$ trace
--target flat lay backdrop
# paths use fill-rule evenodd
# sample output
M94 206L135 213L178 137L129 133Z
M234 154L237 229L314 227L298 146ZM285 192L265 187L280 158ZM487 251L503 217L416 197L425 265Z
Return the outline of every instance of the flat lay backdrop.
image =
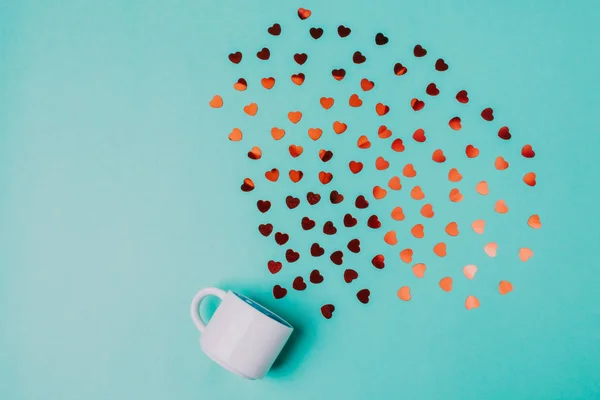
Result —
M600 283L598 217L599 86L597 76L600 7L594 1L338 1L160 1L54 1L0 1L0 399L350 399L377 398L438 399L600 399ZM393 40L420 43L448 59L455 78L502 111L503 120L535 147L537 182L532 199L513 198L512 204L533 204L544 225L539 231L522 231L536 254L528 263L517 263L510 269L515 291L506 296L482 295L480 309L467 311L459 297L445 297L435 282L406 304L394 294L404 283L393 264L371 276L372 302L362 306L340 283L274 300L270 294L274 281L264 266L273 247L255 231L259 222L256 207L239 188L249 164L244 151L227 140L227 118L237 118L240 109L211 110L207 104L214 94L232 91L233 74L226 54L242 48L249 59L267 40L266 28L276 21L286 27L298 23L297 8L309 8L330 34L341 23L358 32L385 32ZM188 315L189 302L196 291L206 285L238 290L285 316L298 330L268 378L262 381L247 382L219 367L199 352L198 335ZM332 298L337 308L331 321L323 319L318 308ZM518 233L507 226L496 233L507 239ZM318 69L318 59L304 67L307 74Z

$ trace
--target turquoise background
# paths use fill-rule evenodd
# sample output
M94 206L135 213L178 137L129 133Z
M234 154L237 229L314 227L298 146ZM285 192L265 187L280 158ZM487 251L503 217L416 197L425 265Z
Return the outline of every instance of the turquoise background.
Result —
M20 1L0 2L0 397L4 399L325 399L400 398L423 399L583 399L600 398L600 332L597 188L599 147L597 53L599 6L593 1L370 1L148 1ZM359 231L363 250L343 265L357 269L362 276L350 286L341 281L342 270L323 260L318 266L305 258L273 277L265 269L267 259L282 258L282 249L256 233L256 224L269 220L292 234L292 246L305 254L313 238L296 226L308 210L305 203L292 214L281 206L284 196L319 189L314 177L322 166L306 160L326 145L336 154L330 168L347 203L362 191L356 181L347 180L347 160L360 156L370 168L359 178L370 185L388 182L370 163L389 146L374 138L372 102L381 98L399 112L394 133L407 139L416 125L425 125L429 141L420 148L411 144L389 171L398 174L406 161L414 162L424 191L431 199L446 198L450 183L436 175L455 165L463 172L465 201L457 206L441 200L429 230L441 233L449 218L461 222L461 236L449 245L449 257L434 261L429 242L410 244L429 266L425 279L417 280L396 254L410 238L406 228L397 228L401 244L393 249L381 243L383 232ZM189 301L198 289L212 285L238 290L284 316L298 331L267 380L246 382L209 361L198 348L198 334L188 316ZM401 56L414 65L404 83L382 85L365 99L371 104L345 118L355 130L339 136L331 135L329 116L317 105L319 96L333 94L341 108L353 89L328 77L330 69L346 65L348 81L358 82L364 73L377 82L395 82L390 66ZM286 181L266 189L261 174L272 165L292 169L285 147L292 142L305 145L302 168L307 177L296 187ZM407 112L406 99L422 90L430 74L449 93L466 87L472 100L463 108L448 96L428 103L423 115ZM269 293L274 282L285 284L317 266L326 276L324 284L275 302ZM270 139L268 128L285 124L286 112L300 107L308 121L278 144ZM428 159L436 146L456 155L475 140L483 154L470 164L463 156L438 167ZM405 188L360 215L377 210L382 218L398 202L418 221L418 207ZM477 113L488 105L495 108L495 123L510 125L514 140L500 143ZM516 155L507 175L496 174L490 164L491 150ZM444 121L463 109L471 112L462 131L451 138ZM342 208L320 207L309 214L320 222L343 216ZM478 213L490 224L484 237L474 235L468 225ZM422 67L441 55L451 68L443 76ZM475 202L472 187L483 178L490 182L491 195ZM328 129L319 143L308 143L305 128L319 124ZM355 148L356 135L370 132L375 148L365 153ZM511 208L505 219L490 211L498 192ZM362 70L352 67L349 56L359 47L370 58ZM270 97L255 82L269 75L281 77ZM381 272L368 265L371 255L384 251L389 264ZM255 200L269 197L277 204L265 217L256 211ZM538 184L532 191L519 181L528 168L538 172ZM342 248L351 237L340 234L321 242L327 249ZM469 262L481 267L474 281L462 280L460 269ZM454 291L446 295L437 286L438 279L450 273L455 279ZM256 163L244 157L253 143L260 143L266 156ZM500 243L498 258L488 259L480 249L491 239ZM259 115L252 120L238 111L251 100L260 103ZM391 37L389 49L375 49L372 38L379 30ZM498 279L510 279L516 291L502 298L496 291ZM517 248L526 244L536 255L525 265L515 258ZM373 291L369 305L358 304L353 294L364 285ZM466 294L477 294L483 306L467 313L463 305ZM407 283L413 290L413 299L407 304L396 299L396 290ZM267 43L275 55L264 65L252 55ZM230 143L226 137L233 126L241 126L246 136L242 143ZM239 95L230 87L243 71L251 86ZM533 161L516 157L523 143L531 143L537 154ZM409 53L416 42L428 48L427 60L413 60ZM295 67L290 55L299 50L311 53L304 68ZM292 87L289 74L303 70L308 78L302 89ZM526 227L526 217L539 212L544 226L537 232ZM334 318L325 321L317 310L327 301L336 304ZM246 195L238 189L245 176L253 176L258 189ZM206 104L216 92L224 96L226 107L212 111ZM344 42L332 32L339 23L353 28L352 35ZM315 44L306 31L311 26L324 26L325 36ZM229 52L239 49L246 55L237 67L225 60ZM280 38L270 38L265 29L276 21L285 29ZM300 22L295 14L298 6L313 10L311 20Z

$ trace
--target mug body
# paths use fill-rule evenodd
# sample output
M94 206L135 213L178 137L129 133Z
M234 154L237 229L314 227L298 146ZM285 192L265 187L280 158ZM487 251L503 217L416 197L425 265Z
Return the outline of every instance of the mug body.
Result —
M293 331L293 327L284 320L252 300L240 294L229 291L225 295L211 318L200 338L200 344L203 351L213 360L228 370L248 379L260 379L266 374L282 349Z

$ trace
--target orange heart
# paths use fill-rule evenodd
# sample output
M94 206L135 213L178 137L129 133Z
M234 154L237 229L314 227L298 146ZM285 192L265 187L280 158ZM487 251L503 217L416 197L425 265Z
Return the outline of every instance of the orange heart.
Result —
M446 161L446 158L442 150L440 149L438 149L434 151L432 156L432 160L438 163L442 163Z
M417 224L411 228L411 232L414 237L419 239L424 237L424 228L422 224Z
M462 176L456 168L453 168L449 171L448 176L449 181L454 182L459 182L462 178Z
M356 174L360 172L363 168L363 164L362 162L350 161L349 166L350 169L352 173Z
M417 174L416 170L415 170L413 165L409 163L403 168L403 175L406 177L411 178L416 176Z
M261 149L257 146L254 146L248 153L248 157L254 160L257 160L261 158L262 157L262 153Z
M283 138L285 134L285 130L275 127L274 126L271 130L271 134L274 140L279 140Z
M395 151L398 152L403 152L405 149L405 145L404 147L402 139L398 138L392 142L391 148Z
M328 172L322 171L320 171L318 177L319 175L319 180L320 180L322 184L328 184L333 178L333 174Z
M471 265L466 265L463 269L463 273L467 279L472 280L475 276L476 273L478 269L475 265L469 264Z
M391 178L388 183L388 187L393 190L400 190L402 187L400 179L398 176L395 176Z
M440 242L435 245L433 249L434 254L435 254L440 257L445 257L447 254L447 247L445 243L444 242Z
M420 213L426 218L431 218L434 216L434 212L431 204L426 204L421 208Z
M413 256L413 250L409 248L405 249L400 252L400 259L407 264L412 262Z
M386 115L390 110L389 106L386 105L382 103L377 103L376 108L376 113L380 116Z
M299 156L303 153L303 147L301 146L292 144L292 145L289 146L289 152L292 157L295 158Z
M520 248L519 253L519 257L522 262L525 262L529 260L533 255L534 254L532 250L528 248Z
M289 173L290 180L295 183L299 182L302 178L303 177L303 173L302 171L294 170L290 170Z
M415 186L411 191L410 195L411 195L412 198L416 200L420 200L424 199L425 196L420 186Z
M398 242L395 231L391 230L384 235L384 241L389 245L396 245Z
M417 278L423 278L426 270L426 265L422 263L418 263L418 264L413 265L412 270L414 274Z
M302 118L302 114L300 111L296 111L294 112L289 112L288 114L288 118L293 124L297 124Z
M404 301L408 301L411 299L410 288L407 286L403 286L398 290L397 295L399 298L400 299Z
M371 81L365 78L364 77L361 81L361 87L363 91L368 91L374 88L375 84Z
M387 195L387 191L379 186L375 186L373 189L373 195L375 199L380 200L378 199L382 199Z
M307 9L301 8L299 8L298 11L298 15L301 20L303 20L308 19L311 15L311 11Z
M508 208L504 200L498 200L495 205L494 208L495 211L501 214L504 214L508 212Z
M320 102L321 106L325 109L330 109L334 104L334 99L332 98L325 97L321 97Z
M227 138L232 141L238 141L242 140L242 131L238 128L234 128Z
M385 125L381 125L378 130L378 136L383 139L391 137L392 133L392 131L388 129Z
M539 215L535 214L531 216L530 216L528 220L528 225L532 228L537 229L541 228L542 224L540 220L540 219Z
M311 139L315 141L319 139L322 135L323 131L319 128L309 128L308 131L308 135Z
M384 170L388 168L390 164L388 164L390 163L383 158L381 156L377 158L376 161L375 165L377 170Z
M275 83L275 79L273 77L270 77L266 78L262 78L261 80L261 84L265 89L269 90L273 87Z
M346 131L347 127L348 126L344 123L337 121L336 120L333 124L333 129L336 134L341 134Z
M499 282L499 292L501 295L505 295L513 290L513 286L509 281L503 280Z
M476 191L481 195L486 195L490 192L489 191L488 185L486 181L480 181L476 186Z
M296 84L297 85L301 85L304 83L305 79L305 75L303 73L299 73L297 74L293 74L291 77L292 82Z
M398 206L394 208L391 213L391 216L394 220L399 221L404 220L405 216L401 207Z
M250 104L246 106L243 108L244 112L250 116L254 116L257 114L258 108L257 104L255 103L250 103Z
M233 85L235 90L241 91L245 91L247 88L247 83L245 79L241 78Z
M422 143L426 141L425 131L423 129L419 128L420 129L415 130L413 134L413 139L418 142Z
M495 165L496 169L500 170L504 170L508 168L509 167L509 163L502 157L500 156L498 157L497 157L495 161Z
M449 125L452 129L457 131L461 129L462 127L461 123L461 119L458 117L454 117L449 121Z
M454 237L459 235L458 224L455 222L452 222L448 223L445 229L446 233L451 236L455 236Z
M223 106L223 100L221 96L219 95L215 95L211 100L209 103L209 106L213 108L219 108Z
M475 232L479 234L483 234L484 233L485 225L485 221L483 220L477 220L472 223L472 228Z
M276 182L279 178L279 173L278 169L274 168L271 170L266 172L265 175L266 179L272 182Z
M352 94L349 99L349 105L352 107L360 107L363 103L362 101L357 94Z
M524 175L523 181L528 185L532 187L536 185L536 175L534 172L530 172Z
M451 277L445 277L441 279L439 283L440 288L446 292L450 292L452 289L452 285L453 281Z
M455 188L450 191L450 196L449 194L450 201L455 202L459 202L463 200L463 196L457 188Z
M469 310L473 309L478 308L480 307L480 303L478 299L474 296L468 296L465 301L465 307Z
M480 152L479 149L470 144L466 146L466 154L468 158L474 158L478 156Z
M423 109L425 105L424 101L422 101L416 98L413 98L410 104L414 111L419 111Z
M497 249L498 247L497 243L493 242L490 242L484 246L484 250L486 254L490 257L496 257L497 253Z
M255 187L254 182L249 178L245 178L242 185L241 186L241 190L245 192L247 192L252 191Z
M365 135L361 135L363 136L360 136L357 142L357 146L362 149L366 149L370 148L371 144L371 143Z

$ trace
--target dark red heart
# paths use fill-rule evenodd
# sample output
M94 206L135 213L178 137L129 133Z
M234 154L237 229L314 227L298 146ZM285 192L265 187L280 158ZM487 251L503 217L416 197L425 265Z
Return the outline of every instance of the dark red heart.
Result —
M344 279L346 283L351 283L353 280L358 278L358 274L355 270L351 269L346 269L344 272Z
M351 252L355 253L359 253L360 251L360 240L358 239L352 239L352 240L348 242L347 247Z
M306 289L307 287L306 283L305 283L303 278L300 276L299 276L294 279L292 286L295 290L302 291Z
M482 111L481 115L484 120L489 121L494 121L493 110L492 108L486 108Z
M317 243L313 243L311 246L310 251L312 256L315 257L319 257L323 255L325 251L323 247L322 247Z
M355 203L356 208L360 209L364 209L368 207L369 206L369 202L367 201L363 195L360 195L356 198Z
M401 63L396 63L394 66L394 74L399 76L403 75L407 73L407 67L406 67Z
M333 69L332 72L332 76L337 80L341 80L345 77L346 71L343 69Z
M416 58L417 57L423 57L427 54L427 50L423 48L420 44L419 44L415 46L413 52Z
M353 62L356 64L361 64L365 62L366 61L366 57L359 51L356 51L353 56Z
M332 204L337 204L341 203L344 199L344 196L335 190L333 190L330 194L330 200Z
M468 97L468 93L466 90L462 90L458 92L456 96L457 101L464 104L468 103L469 99Z
M308 217L303 217L301 223L302 228L305 230L309 230L314 228L316 224L314 220L312 220Z
M504 126L499 129L498 134L499 137L504 140L508 140L511 139L512 136L507 126Z
M348 213L348 214L345 215L343 221L345 226L348 227L352 227L356 225L357 223L357 219L352 216L352 215Z
M289 238L289 235L285 233L277 232L276 232L274 237L277 244L282 245L283 245L288 242Z
M287 289L284 288L279 285L275 285L273 288L273 295L275 299L280 299L286 296L287 294Z
M332 315L335 309L335 306L332 304L326 304L321 307L321 312L324 318L328 319L332 318Z
M285 254L286 258L287 261L291 263L295 262L300 258L300 254L291 249L287 249Z
M431 96L437 96L440 92L435 83L431 83L427 86L426 91L426 93Z
M287 205L289 209L293 209L297 207L300 203L300 199L292 196L287 196L286 199L286 205Z
M377 33L375 39L376 44L379 45L384 45L388 43L389 41L388 37L381 33Z
M250 180L249 179L245 179L242 184L241 186L241 190L244 192L249 192L253 190L254 190L255 187L252 181L248 182L246 182Z
M229 54L229 56L228 57L231 62L235 64L239 64L241 62L242 58L242 53L238 51L238 52L233 53Z
M377 229L381 227L381 223L379 220L377 215L373 215L369 217L367 224L369 227L373 229Z
M279 273L282 268L282 263L277 261L271 260L269 261L268 262L268 270L273 274Z
M358 291L356 295L356 296L361 303L366 304L369 302L370 290L368 289L363 289L359 291Z
M385 266L385 260L383 255L381 254L377 254L379 255L374 256L371 262L374 267L378 269L383 269Z
M293 57L297 64L302 65L307 61L308 55L304 53L295 53Z
M424 102L416 98L411 101L411 107L412 107L414 111L419 111L423 109L425 105L425 103Z
M319 155L320 159L324 162L327 162L331 160L333 156L333 152L329 150L321 150Z
M265 224L260 224L258 228L259 232L264 236L266 237L270 235L272 233L273 229L273 225L269 223Z
M331 221L328 221L324 224L323 229L323 233L327 234L328 235L332 235L336 233L337 233L337 229Z
M323 29L321 28L314 28L314 27L309 30L310 34L315 40L320 38L323 34Z
M338 251L333 252L330 256L330 260L335 264L338 265L342 265L343 261L343 252L338 250Z
M317 194L312 192L308 192L306 198L307 196L307 200L310 205L314 205L318 203L319 202L321 198L320 194Z
M323 282L324 281L324 277L321 274L319 270L315 269L310 274L309 281L314 284L319 284Z
M437 60L435 64L435 69L438 71L442 72L447 70L448 68L448 66L443 59L441 59L441 58Z
M279 36L281 33L281 28L280 24L276 23L269 28L268 29L268 33L274 36Z
M260 212L264 213L268 211L270 209L271 205L270 201L266 200L258 200L257 203L257 207Z
M262 60L268 60L270 57L270 51L267 47L264 48L258 52L257 53L257 57Z
M342 25L341 24L338 28L338 33L340 37L344 38L350 35L351 31L351 29Z

